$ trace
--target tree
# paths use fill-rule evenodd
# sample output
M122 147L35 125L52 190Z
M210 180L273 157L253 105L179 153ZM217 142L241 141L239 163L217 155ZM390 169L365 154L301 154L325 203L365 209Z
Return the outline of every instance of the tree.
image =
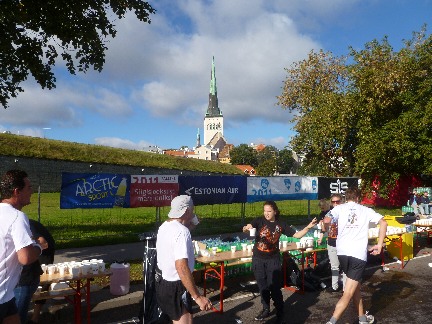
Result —
M261 162L255 169L256 169L256 174L259 176L272 176L275 174L276 170L276 166L275 162L276 162L274 158L270 158Z
M230 153L231 160L231 164L236 165L250 165L254 167L258 166L257 165L257 161L256 152L252 147L250 147L246 144L241 144L238 146L233 148Z
M71 75L77 72L86 72L91 67L100 72L105 61L106 38L117 36L114 21L123 18L128 11L133 11L139 20L147 23L151 22L149 16L156 12L149 3L141 0L104 0L96 1L74 0L63 1L55 0L6 0L0 2L0 29L2 33L0 40L0 103L7 109L9 99L18 95L24 89L19 85L27 79L30 73L43 88L51 89L55 87L56 79L52 70L59 56L66 62L66 66Z
M373 181L378 177L380 182L380 193L385 195L388 191L402 175L432 174L432 122L430 117L432 112L432 35L426 36L425 27L421 32L413 33L413 39L404 42L404 47L398 52L394 51L386 37L381 41L375 40L365 44L365 49L357 51L351 48L348 57L335 57L330 53L310 53L307 59L295 64L288 70L282 94L278 98L278 104L294 113L295 129L298 133L290 143L294 150L306 156L298 174L330 176L360 176L364 189L371 190Z
M257 161L258 165L259 165L264 162L269 160L273 160L274 162L274 167L276 164L276 159L278 155L278 151L279 152L277 148L271 145L266 145L262 150L257 152L256 154L257 158Z
M289 174L291 171L296 172L295 167L296 162L294 160L292 151L286 148L280 150L276 161L277 168L277 172L281 174Z

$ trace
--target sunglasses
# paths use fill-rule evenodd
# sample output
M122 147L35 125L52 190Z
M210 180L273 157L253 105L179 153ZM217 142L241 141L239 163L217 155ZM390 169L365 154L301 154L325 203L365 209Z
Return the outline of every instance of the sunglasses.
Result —
M335 201L331 201L331 203L337 203L337 204L341 203L341 200L333 200Z

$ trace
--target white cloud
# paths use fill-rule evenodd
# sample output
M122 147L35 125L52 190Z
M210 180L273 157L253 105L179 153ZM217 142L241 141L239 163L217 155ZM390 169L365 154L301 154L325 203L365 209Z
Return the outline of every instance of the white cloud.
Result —
M135 150L141 150L145 147L147 147L154 144L149 143L145 141L134 142L129 140L113 137L101 137L95 139L95 144L99 145L108 146L116 148L119 148Z

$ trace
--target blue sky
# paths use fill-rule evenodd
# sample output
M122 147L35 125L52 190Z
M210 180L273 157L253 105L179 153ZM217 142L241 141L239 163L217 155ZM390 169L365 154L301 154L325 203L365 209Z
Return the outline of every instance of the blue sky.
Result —
M165 149L195 146L198 127L202 135L203 119L207 108L212 55L215 57L219 104L224 116L224 135L228 142L237 145L244 143L262 143L282 148L288 144L293 134L289 113L276 105L286 73L284 69L294 62L304 59L310 51L322 49L338 55L347 54L349 46L362 50L365 43L375 39L381 40L386 34L395 50L401 48L403 39L410 39L413 31L419 31L426 22L429 35L432 29L432 0L186 0L155 0L149 1L157 10L150 25L140 22L131 14L124 19L116 21L118 32L117 37L109 40L105 66L101 73L93 72L72 76L67 73L61 61L56 66L57 88L53 90L42 90L31 78L24 84L25 92L10 102L10 108L0 111L0 131L9 131L13 133L83 143L137 149L150 145L156 145Z

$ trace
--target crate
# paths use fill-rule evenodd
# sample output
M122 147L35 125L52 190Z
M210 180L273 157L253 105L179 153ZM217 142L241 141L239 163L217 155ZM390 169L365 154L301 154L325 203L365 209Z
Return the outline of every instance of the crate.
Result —
M413 233L407 233L402 234L402 252L403 260L406 261L413 258ZM392 235L388 237L391 241L386 242L386 248L391 258L397 257L399 259L401 258L400 253L400 249L398 245L400 240L395 241L400 236L396 235ZM393 216L385 215L384 218L389 226L400 227L405 227L405 224L401 224L396 220L403 217L399 216Z

